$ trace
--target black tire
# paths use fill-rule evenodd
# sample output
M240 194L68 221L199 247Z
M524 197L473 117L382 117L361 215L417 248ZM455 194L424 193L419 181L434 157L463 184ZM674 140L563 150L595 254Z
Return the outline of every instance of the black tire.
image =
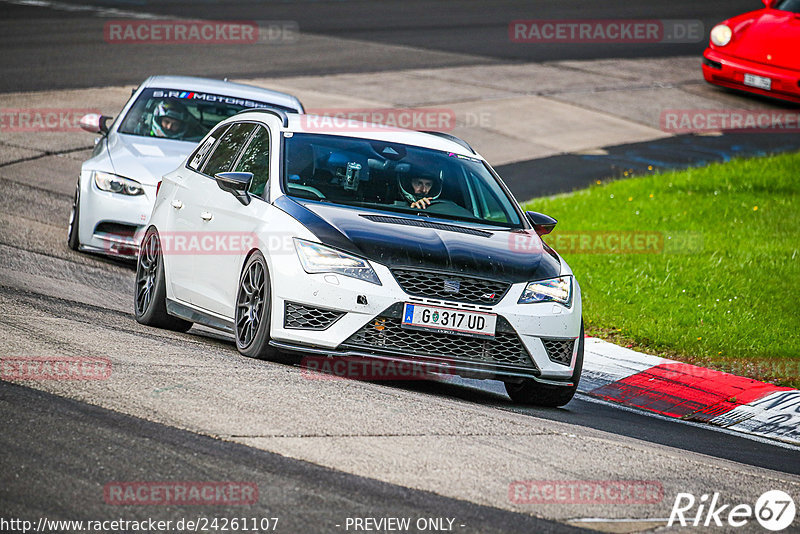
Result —
M154 228L149 228L142 242L140 252L137 259L137 267L135 283L134 308L136 321L142 324L181 332L185 332L190 329L193 323L168 314L166 308L166 297L165 278L163 260L158 233Z
M80 198L80 183L79 181L75 192L72 209L69 222L68 235L68 245L70 249L78 251L80 246L79 235L79 220Z
M563 406L570 402L577 390L582 370L584 355L584 327L582 319L575 366L571 381L573 385L568 387L543 384L531 379L526 379L519 383L505 382L505 389L513 401L517 403L534 405L546 407L558 407Z
M265 260L261 252L256 251L249 257L242 270L236 299L234 332L236 340L237 348L242 355L253 358L268 360L275 360L280 359L280 352L274 347L270 346L271 288L268 268Z

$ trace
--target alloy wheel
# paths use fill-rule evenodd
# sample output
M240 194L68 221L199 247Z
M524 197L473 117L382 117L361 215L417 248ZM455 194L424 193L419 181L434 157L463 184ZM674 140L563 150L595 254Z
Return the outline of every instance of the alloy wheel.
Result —
M156 279L161 255L159 239L156 233L152 233L147 236L145 241L142 245L141 251L138 258L136 280L136 310L137 314L142 315L147 311L151 303L155 289Z
M265 287L265 274L263 264L259 261L255 261L249 266L242 279L237 300L236 317L236 334L238 343L242 347L248 347L257 333L263 315Z

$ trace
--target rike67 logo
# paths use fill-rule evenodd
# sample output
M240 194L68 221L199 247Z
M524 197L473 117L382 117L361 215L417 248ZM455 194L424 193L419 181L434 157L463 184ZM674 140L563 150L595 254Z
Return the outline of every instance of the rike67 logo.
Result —
M698 527L729 527L738 528L744 526L754 518L765 529L776 532L786 529L793 523L796 513L795 504L791 496L781 490L772 490L766 492L759 497L754 506L745 503L739 504L723 503L720 498L720 494L716 492L712 495L704 494L697 500L691 493L678 493L672 508L667 526Z

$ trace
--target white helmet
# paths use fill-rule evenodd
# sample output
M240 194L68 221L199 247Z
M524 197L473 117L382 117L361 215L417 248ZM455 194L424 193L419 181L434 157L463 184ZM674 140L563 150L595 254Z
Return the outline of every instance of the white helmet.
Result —
M190 116L189 112L183 104L174 100L162 100L155 108L152 115L151 130L151 135L158 137L173 138L181 138L187 132ZM165 128L161 121L165 118L180 122L180 127L176 130Z

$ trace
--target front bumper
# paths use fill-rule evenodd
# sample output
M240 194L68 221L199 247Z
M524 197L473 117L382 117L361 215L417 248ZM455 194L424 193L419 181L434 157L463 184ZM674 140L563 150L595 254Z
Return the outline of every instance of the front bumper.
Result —
M297 350L332 356L353 356L430 363L446 367L456 374L473 378L492 378L513 381L528 378L560 385L570 385L576 361L581 322L580 288L575 283L572 306L568 308L552 303L516 304L526 284L513 284L499 303L489 307L412 296L404 292L388 268L372 263L381 281L381 286L334 274L306 274L290 256L284 261L276 261L271 268L273 291L271 334L274 345L284 350ZM473 311L491 312L498 315L496 336L485 338L404 329L400 326L404 302L421 303Z
M764 96L781 99L800 104L800 71L782 68L732 57L709 48L704 53L704 60L702 68L704 77L707 82L729 88L745 91ZM772 81L770 90L744 85L744 74L752 74L768 78Z

